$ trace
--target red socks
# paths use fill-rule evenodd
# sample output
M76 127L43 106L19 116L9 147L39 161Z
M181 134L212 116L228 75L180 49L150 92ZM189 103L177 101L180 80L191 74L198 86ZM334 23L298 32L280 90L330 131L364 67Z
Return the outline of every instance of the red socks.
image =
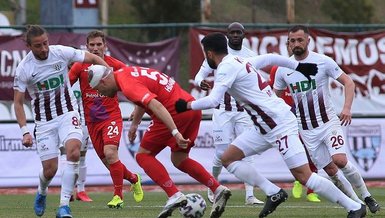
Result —
M114 188L114 196L117 195L122 199L123 199L122 188L123 190L123 176L124 174L122 168L123 170L122 164L119 159L119 161L109 165L110 174L113 182Z

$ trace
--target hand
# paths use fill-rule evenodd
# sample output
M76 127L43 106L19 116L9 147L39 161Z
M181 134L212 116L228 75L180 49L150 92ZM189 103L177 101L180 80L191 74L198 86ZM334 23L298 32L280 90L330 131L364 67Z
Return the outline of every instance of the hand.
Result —
M318 69L317 64L311 63L299 63L295 70L302 73L310 82L311 78L311 75L315 76L318 72Z
M183 100L184 99L180 99L176 101L175 104L175 108L177 112L177 113L181 113L188 110L187 107L187 101Z
M131 124L131 125L128 132L128 138L131 144L132 143L133 143L136 138L137 135L136 134L138 127L138 125L135 125Z
M178 132L175 136L176 140L177 143L180 148L185 149L186 149L191 142L191 140L189 139L184 139L182 135L180 135L182 134Z
M32 147L33 143L33 141L32 137L30 133L27 133L23 135L22 143L25 147L29 148L27 147Z
M210 89L211 89L211 87L210 85L206 80L202 80L200 84L200 88L205 91L206 91Z
M344 108L340 114L340 118L339 116L341 123L341 125L344 126L350 125L351 123L352 116L350 110L346 109L345 110Z

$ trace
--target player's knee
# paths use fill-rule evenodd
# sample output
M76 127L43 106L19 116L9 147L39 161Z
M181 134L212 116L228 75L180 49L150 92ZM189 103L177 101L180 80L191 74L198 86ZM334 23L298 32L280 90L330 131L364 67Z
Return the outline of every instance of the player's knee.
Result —
M337 171L338 171L338 167L333 163L335 162L333 162L329 163L326 167L323 168L326 173L330 176L332 176L336 175Z
M343 168L345 167L347 163L347 159L345 158L335 158L337 159L333 159L333 161L338 168Z

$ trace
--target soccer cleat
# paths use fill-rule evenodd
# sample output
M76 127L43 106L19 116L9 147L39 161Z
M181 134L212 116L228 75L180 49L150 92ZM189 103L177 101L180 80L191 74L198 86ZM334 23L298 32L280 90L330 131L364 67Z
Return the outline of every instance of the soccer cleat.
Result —
M37 192L36 197L35 195L34 210L36 215L38 216L42 216L44 214L46 206L46 195L42 195Z
M268 214L272 213L276 208L288 198L288 194L282 189L279 189L281 190L277 193L266 197L266 202L262 210L259 215L259 218L265 217L269 215Z
M165 218L171 216L173 211L178 208L181 207L185 206L187 203L187 199L185 195L183 194L177 195L179 196L169 198L169 199L161 212L158 216L158 218Z
M321 201L316 193L310 193L308 194L307 195L307 201L312 202L321 202Z
M347 216L347 218L361 218L366 216L366 206L362 204L361 203L361 208L357 210L353 211L350 211Z
M120 209L118 208L123 208L124 204L123 200L117 195L115 195L110 202L107 203L107 206L110 208L115 208Z
M60 206L58 209L57 213L56 214L56 218L72 218L70 207L67 205L63 205L65 206Z
M246 205L263 205L264 203L264 202L258 199L254 196L250 196L246 199L245 204Z
M226 204L231 195L231 191L226 187L221 185L217 189L215 195L214 201L210 215L210 218L218 218L221 216L225 209Z
M93 200L89 197L85 191L80 191L82 192L77 192L76 195L76 200L82 201L85 202L92 202Z
M293 197L299 199L297 198L301 198L302 194L302 185L299 181L295 181L293 184L292 193Z
M212 189L208 189L207 193L207 197L208 201L212 204L214 200L214 193L210 190Z
M138 180L135 184L131 184L131 186L130 190L133 191L133 196L135 201L137 202L141 202L143 199L144 195L141 184L141 177L138 173L137 175L136 173Z
M364 200L367 206L368 206L371 213L375 213L380 210L380 206L377 202L372 196L369 196L364 199Z

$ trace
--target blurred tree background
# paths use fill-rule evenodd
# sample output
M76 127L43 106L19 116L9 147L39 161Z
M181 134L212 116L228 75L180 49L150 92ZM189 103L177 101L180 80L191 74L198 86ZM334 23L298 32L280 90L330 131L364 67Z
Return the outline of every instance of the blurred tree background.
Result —
M201 0L108 0L108 24L157 24L166 23L170 24L187 23L201 23ZM295 14L294 19L294 23L316 24L381 24L385 23L385 16L382 15L385 8L385 1L381 0L290 0L295 3L294 8ZM283 24L287 23L286 7L286 0L211 0L211 5L207 18L210 23L227 24L236 21L246 24L257 23L274 24ZM188 75L188 27L179 28L171 27L150 27L142 28L136 27L127 29L121 28L109 29L107 34L121 39L136 42L150 42L157 41L177 36L181 37L181 82L183 87L187 87ZM26 19L28 24L39 24L40 20L40 0L26 0L27 4L26 13ZM0 11L13 11L18 10L18 0L0 0Z

